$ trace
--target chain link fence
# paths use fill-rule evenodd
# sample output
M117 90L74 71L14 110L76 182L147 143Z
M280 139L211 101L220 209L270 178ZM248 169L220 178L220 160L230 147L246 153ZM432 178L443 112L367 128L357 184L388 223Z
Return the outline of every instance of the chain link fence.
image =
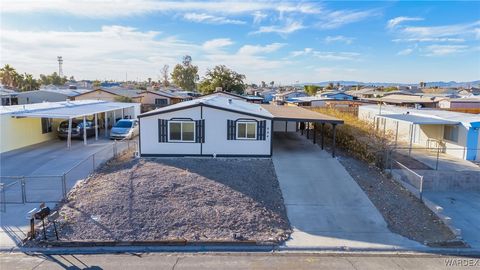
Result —
M115 141L74 165L72 168L61 175L46 175L24 176L0 176L0 210L5 212L6 208L6 204L25 203L54 202L58 202L66 198L68 191L75 185L78 180L83 179L89 176L99 167L111 159L128 151L134 151L136 156L138 152L138 142L135 140L122 140L120 141Z

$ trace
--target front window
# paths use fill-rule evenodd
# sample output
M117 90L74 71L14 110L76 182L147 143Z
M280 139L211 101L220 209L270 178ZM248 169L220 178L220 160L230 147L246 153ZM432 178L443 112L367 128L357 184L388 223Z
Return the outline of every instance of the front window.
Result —
M190 142L194 142L195 140L195 122L191 121L170 121L169 124L169 141Z
M237 122L237 139L256 139L257 126L257 122Z
M156 98L155 101L155 105L166 105L168 104L168 100L166 99L160 98Z
M458 127L454 125L445 125L444 128L444 139L447 140L454 142L458 142Z
M132 126L132 122L130 121L119 121L115 126L115 127L122 128L131 128Z

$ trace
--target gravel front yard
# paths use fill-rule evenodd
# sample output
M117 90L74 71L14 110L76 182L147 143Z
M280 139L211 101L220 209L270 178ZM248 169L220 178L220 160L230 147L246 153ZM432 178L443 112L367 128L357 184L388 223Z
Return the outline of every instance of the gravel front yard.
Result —
M281 241L286 239L290 233L290 227L274 168L270 159L234 159L173 158L169 159L139 159L113 162L87 181L80 184L70 193L68 201L59 208L61 222L59 235L61 240L71 241L80 240L93 240L140 241L185 239L189 241L242 240L269 241Z

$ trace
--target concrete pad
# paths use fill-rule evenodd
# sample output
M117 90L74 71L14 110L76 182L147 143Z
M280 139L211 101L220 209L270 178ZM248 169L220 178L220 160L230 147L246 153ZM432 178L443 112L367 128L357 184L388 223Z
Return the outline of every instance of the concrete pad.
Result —
M287 210L287 215L294 230L290 240L285 243L285 247L289 248L340 248L344 247L374 249L397 249L420 248L424 245L390 232L384 219L367 196L341 164L328 153L321 150L319 146L294 133L276 133L274 137L273 161Z
M461 192L425 192L424 197L443 208L442 214L451 218L453 226L461 230L461 237L473 248L480 248L480 192L471 192L463 191Z

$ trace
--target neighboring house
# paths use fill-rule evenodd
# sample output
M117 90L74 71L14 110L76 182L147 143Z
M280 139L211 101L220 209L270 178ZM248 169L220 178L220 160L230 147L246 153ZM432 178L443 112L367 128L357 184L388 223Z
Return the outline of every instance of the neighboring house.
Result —
M353 100L354 98L354 96L348 94L343 92L337 91L328 91L317 94L317 96L323 98L327 98L337 100Z
M216 93L192 100L179 103L139 115L140 129L140 155L145 157L152 156L262 156L266 157L271 155L271 128L273 115L259 105L246 102L242 98L223 93Z
M302 97L294 98L286 102L290 105L302 106L321 107L325 107L327 102L335 99L330 98L315 96L309 96L305 97Z
M2 128L0 128L0 153L9 151L39 143L55 139L57 138L56 132L59 123L65 120L77 118L78 120L85 116L92 120L97 114L98 126L105 127L110 127L116 119L124 116L130 118L136 118L140 111L140 104L134 103L126 103L110 102L90 100L83 100L81 101L45 102L39 103L8 106L0 106L0 113Z
M246 101L251 103L255 103L259 104L262 103L263 99L262 97L253 96L249 96L241 95L229 92L223 91L218 91L208 94L206 94L200 97L200 98L207 97L212 95L221 96L228 98L232 98L233 99Z
M0 90L1 106L17 105L18 103L18 96L19 92L17 92L14 90L8 89L2 86L1 85Z
M417 109L394 106L363 105L359 107L358 115L359 119L375 123L377 130L393 133L397 139L413 146L417 147L437 149L438 147L443 152L457 158L469 160L480 160L480 138L479 134L480 124L480 115L454 112L442 110L422 109Z
M148 91L143 91L138 93L139 97L139 101L142 105L142 112L148 111L162 107L174 104L190 99L190 97L180 96L170 93L163 91L150 91L146 90Z
M18 98L18 104L28 104L46 102L56 102L70 100L75 100L75 97L84 93L91 91L87 89L39 89L41 90L28 91L19 93Z
M309 96L303 91L298 91L294 90L294 91L277 92L278 93L274 94L274 98L273 101L278 102L284 102L300 97L304 97Z
M364 100L372 102L380 103L389 105L393 105L405 107L419 108L437 108L438 106L439 99L435 97L431 97L415 95L398 95L390 95L380 98L376 98L364 99Z
M444 99L439 101L439 106L440 108L451 109L480 109L480 97L473 97L469 98L462 98L448 99Z
M75 100L98 100L109 101L113 102L123 98L128 98L135 102L140 102L141 98L141 94L142 90L129 89L117 88L109 88L111 89L103 88L98 88L93 90L83 93L75 97Z
M374 88L363 88L359 90L350 90L345 92L348 94L354 96L361 99L368 98L374 98L378 97L383 96L384 92L382 91L377 90Z

